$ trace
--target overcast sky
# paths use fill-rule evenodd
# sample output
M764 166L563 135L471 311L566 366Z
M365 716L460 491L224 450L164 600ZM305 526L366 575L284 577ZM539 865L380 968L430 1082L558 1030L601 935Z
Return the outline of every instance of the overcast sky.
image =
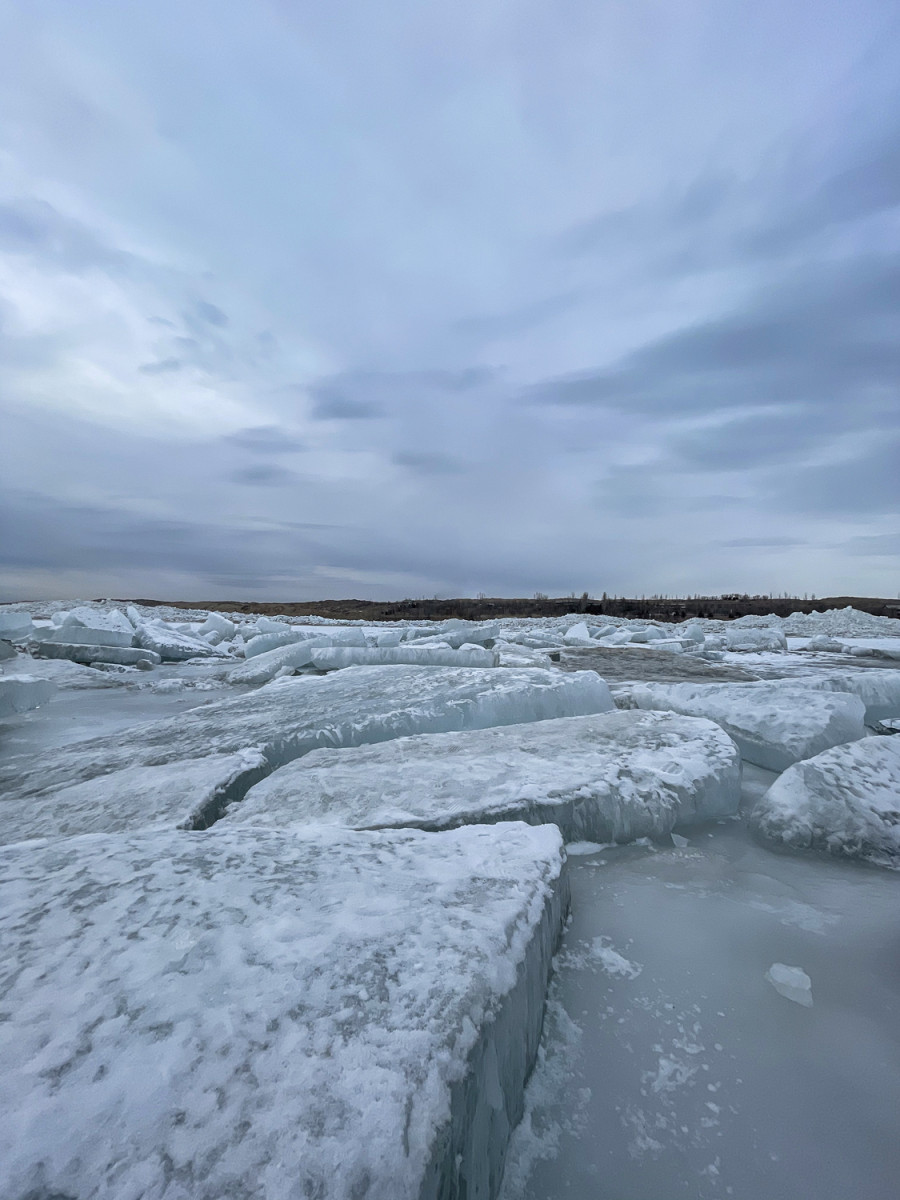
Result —
M897 595L900 584L900 4L862 0L225 0L0 0L0 597L310 598L730 591Z

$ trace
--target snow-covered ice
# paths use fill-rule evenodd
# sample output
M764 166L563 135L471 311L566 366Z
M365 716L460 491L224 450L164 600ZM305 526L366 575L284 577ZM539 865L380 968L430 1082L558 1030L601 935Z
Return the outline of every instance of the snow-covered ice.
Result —
M893 717L900 716L900 670L888 669L869 669L852 671L831 671L803 677L803 686L819 690L851 693L860 697L865 707L865 720L869 725Z
M319 750L279 770L252 788L225 820L251 826L320 823L372 828L413 826L434 830L475 823L514 820L559 825L567 841L623 842L647 835L662 836L676 826L733 816L739 806L741 767L739 753L731 739L714 723L668 713L612 712L475 731L423 735L349 749Z
M810 977L800 967L792 966L776 962L771 965L765 973L765 978L780 995L804 1007L812 1007L813 1003Z
M42 632L43 640L85 645L132 647L135 631L133 625L123 613L116 609L104 611L86 607L78 607L69 611L59 623L54 623L52 628Z
M135 632L135 642L139 647L151 650L158 654L163 661L186 661L193 658L220 656L221 652L203 638L180 632L161 622L140 621Z
M56 690L55 685L52 681L29 674L9 674L0 676L0 719L12 714L28 712L39 707L48 701Z
M228 804L233 796L242 794L270 770L265 758L257 749L230 754L216 754L159 764L127 767L17 803L13 798L0 799L0 845L39 838L56 838L92 833L110 833L159 828L203 828Z
M638 684L617 692L617 703L624 707L670 710L688 715L707 717L719 724L736 741L745 760L776 772L834 745L857 740L865 735L863 702L857 695L805 686L805 680L792 679L785 681L762 681L743 684L717 683Z
M91 836L3 851L0 914L4 951L0 966L5 1022L0 1051L0 1195L90 1197L94 1200L209 1200L265 1196L269 1200L428 1200L496 1195L511 1129L522 1113L524 1085L537 1053L550 960L568 906L564 858L558 830L510 824L430 835L412 831L386 833L238 831Z
M900 869L900 736L881 736L835 747L788 768L773 784L752 809L751 825L762 837L787 847L821 849L838 856L862 858L879 865Z
M412 734L471 729L607 711L614 707L606 684L593 672L566 674L552 671L400 667L357 667L327 675L281 679L238 697L210 703L174 717L132 727L125 738L118 733L77 742L59 750L51 759L40 753L7 760L0 769L0 793L3 805L16 805L21 812L16 824L22 829L33 796L50 796L61 789L129 768L164 765L257 749L272 770L319 747L360 745ZM239 797L232 788L229 800Z

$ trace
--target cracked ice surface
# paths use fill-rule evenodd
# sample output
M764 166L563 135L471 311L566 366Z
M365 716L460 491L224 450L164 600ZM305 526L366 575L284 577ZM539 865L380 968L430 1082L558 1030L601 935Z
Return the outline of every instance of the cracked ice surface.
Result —
M9 847L1 853L0 926L5 948L0 968L6 1034L0 1045L0 1194L131 1200L207 1200L315 1196L325 1200L412 1200L496 1193L511 1125L521 1116L524 1083L537 1051L550 958L568 904L562 842L557 829L508 824L446 832L255 831L255 836L223 827L204 834L162 832L73 838L51 844Z
M900 869L900 737L870 737L854 743L835 747L786 770L756 804L751 814L751 826L764 838L789 847L821 849L838 856L863 858L877 865Z
M11 815L0 822L0 840L9 841L3 827L15 825L17 838L46 836L56 831L45 824L53 803L35 808L32 797L41 796L52 802L52 794L118 772L124 787L130 778L121 773L133 768L196 763L212 756L257 751L270 770L321 746L356 745L417 733L476 728L604 711L613 707L607 686L594 672L567 674L537 669L508 669L397 667L353 667L326 677L311 676L279 680L249 694L204 705L177 716L133 727L126 732L76 742L59 750L50 761L43 753L9 759L0 770L0 811ZM191 777L186 773L184 783L172 783L181 796L167 797L158 791L165 814L177 815L177 823L203 806L193 796ZM124 828L113 780L104 780L103 796L108 798L110 828ZM129 801L134 828L156 821L161 813ZM245 789L260 778L255 766L245 779ZM225 800L239 799L244 791L234 784Z
M637 684L617 692L617 699L623 707L666 710L705 717L716 722L735 740L745 760L764 768L778 771L836 745L865 737L865 705L858 695L804 686L799 680L786 682L769 681L740 684Z
M657 712L610 712L604 714L468 732L421 736L349 749L316 751L272 774L248 792L243 802L233 808L225 820L250 825L282 826L293 823L323 822L356 827L416 826L434 829L478 822L519 819L533 823L556 822L567 840L627 841L641 836L666 834L675 825L735 815L740 801L741 762L738 750L730 738L712 722Z

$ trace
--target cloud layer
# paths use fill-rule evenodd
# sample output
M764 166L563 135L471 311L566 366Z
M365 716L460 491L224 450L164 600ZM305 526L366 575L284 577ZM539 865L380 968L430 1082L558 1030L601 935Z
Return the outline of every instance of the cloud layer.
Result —
M653 0L623 6L463 0L457 5L270 0L128 5L0 0L0 507L0 599L103 594L275 599L489 593L776 591L895 595L900 470L900 29L894 5L874 1L671 5Z

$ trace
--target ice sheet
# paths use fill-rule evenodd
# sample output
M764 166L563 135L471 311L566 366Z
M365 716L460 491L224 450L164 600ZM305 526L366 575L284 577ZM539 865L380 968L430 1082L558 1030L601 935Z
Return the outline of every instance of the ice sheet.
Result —
M257 748L272 770L318 747L364 744L406 735L509 724L603 711L613 708L607 685L593 672L566 674L550 671L401 667L357 667L327 675L281 679L240 697L210 703L172 718L132 727L125 738L117 734L74 743L52 756L34 755L8 760L0 769L0 795L17 802L131 767L160 765Z
M536 1055L550 958L566 912L567 887L559 831L512 824L438 834L309 831L302 836L272 831L86 837L10 848L2 856L0 923L6 949L0 967L7 1020L0 1048L0 1194L103 1200L244 1200L265 1195L266 1200L428 1200L495 1195L511 1127L521 1114L524 1083Z
M142 661L156 666L161 662L160 655L152 650L122 645L78 644L59 641L42 641L37 644L36 653L42 658L64 658L76 663L87 664L94 662L101 662L125 665L136 665Z
M862 858L879 865L900 869L900 736L871 737L826 751L783 772L751 812L751 825L761 836L788 847L821 849L838 856Z
M806 679L785 681L765 681L742 684L641 684L617 691L617 704L645 709L664 709L690 715L707 717L720 725L736 741L746 761L777 772L834 745L854 741L864 736L864 704L857 695L832 691L820 691L806 685Z
M567 841L622 842L649 835L661 836L677 825L735 815L740 799L740 756L732 740L714 723L667 713L611 712L603 714L459 733L425 735L356 748L316 751L279 770L251 789L225 820L246 825L284 826L293 823L331 823L359 828L414 826L438 830L471 823L510 820L557 823Z

